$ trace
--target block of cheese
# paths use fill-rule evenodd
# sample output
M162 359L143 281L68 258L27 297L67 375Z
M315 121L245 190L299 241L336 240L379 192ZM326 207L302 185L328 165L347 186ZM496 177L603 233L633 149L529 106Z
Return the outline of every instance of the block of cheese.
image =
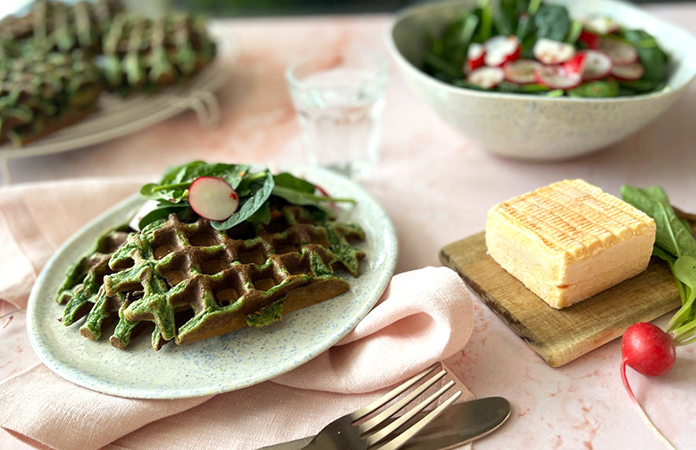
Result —
M496 205L489 211L485 234L488 253L501 266L552 307L561 309L586 299L645 270L649 262L655 238L656 226L652 218L625 202L582 180L577 179L558 182Z

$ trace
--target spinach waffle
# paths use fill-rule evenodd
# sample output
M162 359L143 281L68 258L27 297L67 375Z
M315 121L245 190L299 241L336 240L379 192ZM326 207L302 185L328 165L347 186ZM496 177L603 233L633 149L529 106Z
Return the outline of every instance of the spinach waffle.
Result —
M132 232L125 226L109 231L99 238L93 250L71 268L57 296L57 301L65 305L63 323L70 326L86 315L79 333L96 341L116 322L110 341L113 346L124 350L133 338L148 328L152 328L152 346L158 350L169 341L184 344L227 333L246 326L263 326L281 319L283 314L335 297L349 289L349 282L333 273L344 269L353 276L359 276L359 262L366 255L351 244L366 237L359 225L319 219L304 207L295 205L272 206L269 224L244 222L226 231L215 230L208 220L200 218L194 222L182 222L175 214L150 224L140 232Z
M151 19L124 10L119 0L99 0L93 3L82 1L72 4L42 0L34 3L31 10L23 17L9 16L0 21L0 80L2 87L0 94L0 144L8 140L18 147L75 122L98 110L97 99L106 90L125 96L134 92L154 92L164 86L185 83L213 61L217 47L209 37L204 20L183 14L173 13L157 19Z

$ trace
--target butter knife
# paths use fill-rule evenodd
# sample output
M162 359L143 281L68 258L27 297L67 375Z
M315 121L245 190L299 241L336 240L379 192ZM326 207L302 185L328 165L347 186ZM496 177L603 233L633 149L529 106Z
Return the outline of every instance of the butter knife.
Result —
M455 448L482 437L497 429L506 421L510 414L510 403L502 397L489 397L452 405L400 449L405 450L445 450ZM309 444L313 436L303 438L279 444L264 447L258 450L298 450Z

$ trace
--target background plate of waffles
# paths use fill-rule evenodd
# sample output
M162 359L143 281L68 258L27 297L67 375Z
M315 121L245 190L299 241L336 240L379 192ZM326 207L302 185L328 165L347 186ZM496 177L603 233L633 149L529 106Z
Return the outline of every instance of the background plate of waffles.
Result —
M213 128L219 122L219 108L215 93L229 78L239 56L239 44L233 35L211 36L205 18L174 12L154 20L125 9L120 0L98 0L94 2L35 2L30 10L23 15L10 15L0 20L0 160L3 182L9 184L8 159L64 152L104 142L136 131L167 119L188 109L194 110L203 126Z
M354 198L357 204L339 207L338 220L345 222L357 222L365 231L366 239L356 245L367 254L360 265L360 274L356 279L344 271L335 273L350 282L350 291L315 305L286 314L281 321L259 328L244 328L224 335L185 345L168 344L158 351L153 350L148 334L132 340L127 350L120 350L112 346L107 338L95 341L84 338L78 331L82 321L66 327L60 320L64 307L55 301L56 295L70 266L90 251L97 237L109 228L126 222L145 200L135 194L83 227L56 252L41 273L30 295L27 322L31 344L42 362L56 374L76 384L97 391L122 397L171 399L209 395L243 388L272 378L301 365L322 353L350 332L377 302L393 275L397 253L397 241L393 225L381 205L362 188L344 177L321 169L302 167L291 170L293 174L322 186L331 196Z

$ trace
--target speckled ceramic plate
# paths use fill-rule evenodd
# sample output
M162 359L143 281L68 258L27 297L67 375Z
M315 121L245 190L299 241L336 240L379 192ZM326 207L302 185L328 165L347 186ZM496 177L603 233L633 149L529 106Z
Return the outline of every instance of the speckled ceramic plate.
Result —
M69 265L90 250L96 237L109 227L125 222L142 201L139 195L135 195L94 220L78 232L55 253L38 278L29 299L27 327L32 346L44 364L58 375L74 383L93 390L124 397L143 398L181 398L207 395L240 389L269 379L286 372L314 358L349 333L374 305L386 287L393 273L397 251L395 232L389 218L381 206L362 188L347 179L327 171L309 168L299 168L294 173L322 186L333 196L355 198L357 205L344 208L339 215L339 220L359 222L366 231L366 241L359 246L367 253L358 278L345 275L351 286L350 291L327 301L286 315L282 321L260 329L243 329L222 336L183 346L168 345L158 352L151 349L149 336L135 339L127 351L121 351L111 346L106 338L96 342L83 338L77 330L83 321L66 328L59 320L64 308L53 300Z

